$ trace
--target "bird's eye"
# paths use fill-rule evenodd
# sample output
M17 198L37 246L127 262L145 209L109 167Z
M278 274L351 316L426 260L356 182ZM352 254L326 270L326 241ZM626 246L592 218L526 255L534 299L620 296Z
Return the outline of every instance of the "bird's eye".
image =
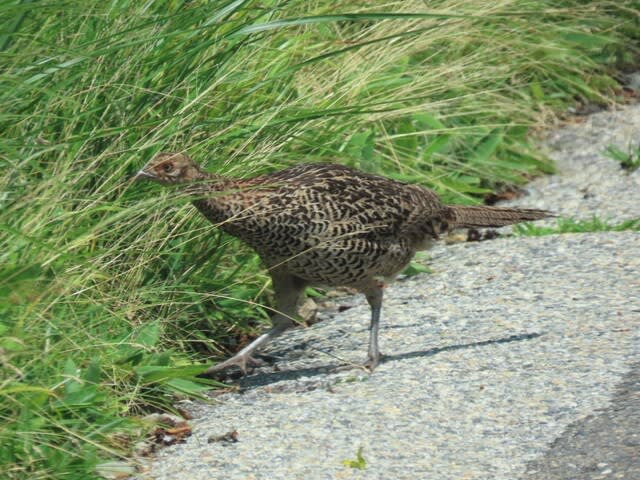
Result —
M164 166L162 167L164 172L169 173L172 171L173 171L173 165L170 163L166 163L162 165Z

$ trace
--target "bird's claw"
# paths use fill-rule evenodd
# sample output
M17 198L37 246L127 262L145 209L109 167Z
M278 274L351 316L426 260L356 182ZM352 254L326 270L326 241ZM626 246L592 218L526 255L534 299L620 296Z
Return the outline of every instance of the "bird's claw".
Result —
M330 370L333 372L338 372L357 369L362 370L371 374L375 368L379 365L380 361L383 357L381 353L377 358L368 358L365 362L361 364L357 363L350 363L338 366Z
M219 373L224 371L231 367L238 367L242 375L243 376L247 375L248 372L254 368L262 366L266 363L262 360L257 359L247 354L236 355L227 360L212 366L200 375L206 377L214 376Z
M372 371L379 365L380 361L383 357L383 355L379 353L378 354L378 355L374 357L368 357L367 362L366 360L362 366L365 370L366 370L370 372L374 372Z

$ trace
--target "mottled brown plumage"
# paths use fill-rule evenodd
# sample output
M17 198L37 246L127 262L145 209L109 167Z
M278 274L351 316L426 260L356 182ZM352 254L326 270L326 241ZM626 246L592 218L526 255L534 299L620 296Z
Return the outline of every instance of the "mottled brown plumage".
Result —
M138 173L138 178L148 178L165 184L184 183L195 199L193 203L202 214L225 231L249 244L260 256L271 274L279 312L273 319L274 327L228 361L210 368L210 374L232 365L238 365L244 370L252 352L291 325L304 298L304 290L308 285L353 287L364 293L372 309L371 330L367 366L373 369L380 359L377 338L384 282L392 279L406 266L417 251L426 248L443 233L458 227L496 227L552 216L549 212L541 210L472 206L444 205L435 193L425 188L366 173L340 165L311 163L294 166L278 172L249 179L230 179L206 173L186 155L175 153L160 153Z

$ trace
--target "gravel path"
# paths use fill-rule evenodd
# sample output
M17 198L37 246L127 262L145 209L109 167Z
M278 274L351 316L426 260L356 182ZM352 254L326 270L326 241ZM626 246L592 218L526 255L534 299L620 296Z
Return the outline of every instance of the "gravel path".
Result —
M330 369L344 361L359 362L365 358L369 311L362 297L340 298L320 316L325 320L309 328L287 332L268 352L276 357L275 366L262 369L241 381L242 393L218 396L211 405L192 404L194 435L185 443L162 450L139 478L170 479L457 479L532 479L635 478L640 442L631 418L638 424L638 364L640 349L640 233L627 231L496 239L492 241L437 246L429 252L432 274L397 281L386 293L380 339L382 351L388 355L372 376L358 370L334 372ZM603 112L549 136L548 143L561 174L535 181L519 204L553 209L562 214L589 218L593 214L616 221L640 216L640 171L628 175L600 153L612 142L625 150L632 138L640 137L640 105L613 112ZM237 443L207 441L231 431L237 431ZM361 447L364 470L345 465L345 460L354 460ZM625 442L625 448L608 448L617 441Z
M559 170L559 175L540 177L527 186L529 196L514 202L505 202L504 205L526 205L532 207L551 209L564 216L582 219L590 219L595 215L600 219L617 221L640 218L640 168L628 174L621 169L619 163L603 155L608 146L614 145L625 152L640 145L640 105L634 105L610 112L604 112L585 117L576 117L582 122L548 133L544 143L551 158L555 160Z

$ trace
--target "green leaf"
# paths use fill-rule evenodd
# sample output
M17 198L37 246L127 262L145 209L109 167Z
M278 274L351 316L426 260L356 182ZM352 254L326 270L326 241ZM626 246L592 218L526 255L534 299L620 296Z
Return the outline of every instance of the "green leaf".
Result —
M173 378L193 377L194 376L204 372L207 368L206 366L190 365L188 366L178 367L156 366L142 366L135 368L135 372L140 376L144 383L153 383Z
M7 387L0 388L0 395L4 395L7 396L17 394L28 394L32 395L37 394L41 394L45 396L45 398L49 396L55 396L54 392L48 388L35 386L22 384L16 384L14 383Z
M536 100L541 101L543 101L545 97L544 92L540 83L536 81L532 81L529 86L531 93L532 97Z
M614 39L607 36L573 31L563 35L563 38L568 41L586 48L591 49L601 48L614 43Z
M54 408L62 407L63 406L67 408L78 408L90 406L95 403L99 398L105 396L98 389L97 385L85 385L81 388L77 388L76 390L67 392L62 399L53 403Z
M393 139L394 145L401 155L411 158L415 158L417 156L418 142L416 130L410 121L402 121L396 128L397 137Z
M343 21L353 22L358 21L406 20L425 19L438 19L471 18L467 15L423 13L361 13L359 14L347 14L325 15L303 17L291 19L286 19L269 22L255 24L241 28L232 33L233 36L250 34L289 27L328 23Z
M314 298L317 298L324 297L324 294L316 289L311 287L306 287L305 292L306 296Z
M424 265L415 262L411 262L401 273L407 276L413 276L422 273L432 273L432 270L428 267Z
M470 156L469 161L471 163L486 163L495 152L498 147L502 142L503 138L503 132L499 129L494 129L491 133L482 139Z
M248 0L236 0L222 8L204 22L203 23L203 28L225 19L235 12L241 7L246 4Z
M93 359L89 364L84 373L83 378L87 381L92 383L97 384L101 381L102 371L101 373L100 362L98 359Z
M377 173L379 170L379 165L374 154L375 148L375 132L372 128L368 130L354 133L349 139L344 148L346 153L355 160L354 165L369 173Z
M173 390L177 392L193 396L198 395L204 392L211 390L211 386L206 384L201 383L197 383L191 380L182 378L172 378L166 382L166 385Z
M78 391L83 387L83 383L77 379L79 373L78 368L72 358L68 357L64 365L62 374L65 378L64 383L64 387L65 395L68 395Z
M355 460L343 460L343 465L355 469L361 470L365 470L366 466L366 461L363 455L363 447L359 447L357 451L356 458Z
M426 160L430 159L433 155L442 153L448 149L450 137L451 136L444 134L443 135L439 135L425 147L422 153L422 157Z
M155 347L160 338L161 330L159 322L155 321L145 325L137 332L136 339L137 343L147 347Z
M431 129L438 130L445 130L446 126L438 119L434 116L427 112L421 112L419 113L414 113L413 116L414 120L416 121L420 129L424 129L427 127Z
M482 194L491 192L491 189L478 186L480 181L480 177L464 176L460 175L456 177L446 177L441 179L441 184L451 190L460 192Z
M11 352L19 352L24 350L25 346L24 342L20 338L14 337L2 337L0 340L0 348L4 349Z

